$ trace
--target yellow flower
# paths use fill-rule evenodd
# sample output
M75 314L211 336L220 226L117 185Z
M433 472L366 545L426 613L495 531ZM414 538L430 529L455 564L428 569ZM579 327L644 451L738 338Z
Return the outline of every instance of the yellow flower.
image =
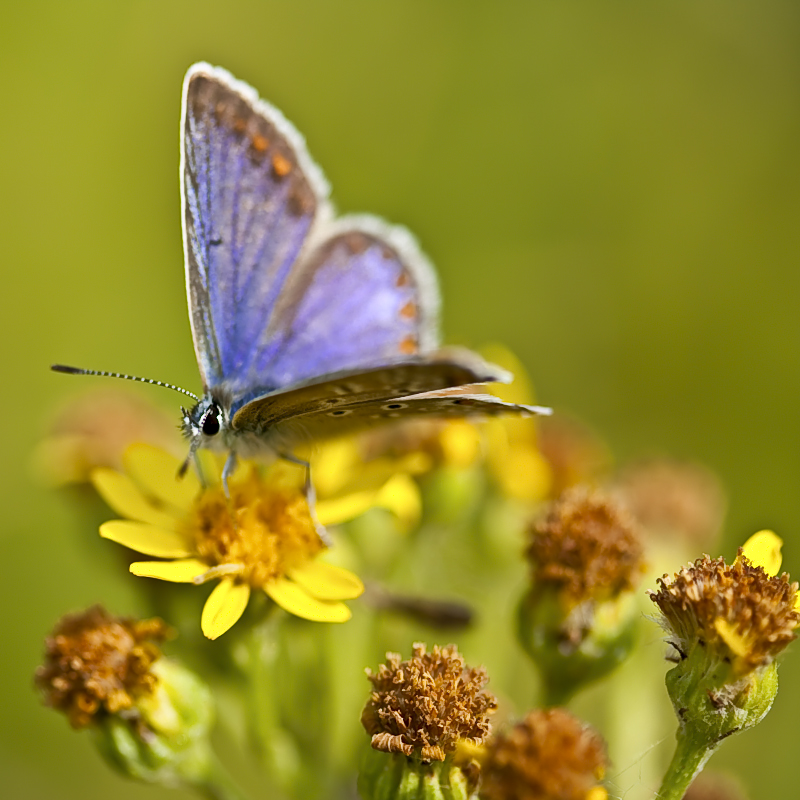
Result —
M488 466L500 488L506 496L525 502L538 502L547 496L553 484L553 473L539 449L537 442L537 424L535 419L510 416L487 420L484 428L488 444ZM493 386L493 393L504 401L525 404L533 401L533 388L522 364L511 352L500 346L483 349L483 354L491 361L510 371L515 377L511 384Z
M354 574L319 559L325 547L319 535L318 524L299 483L299 469L284 462L275 463L263 476L251 463L242 463L229 481L230 497L226 497L220 484L220 466L211 454L201 453L204 476L209 485L203 488L193 471L178 479L179 460L147 444L132 445L123 456L125 473L99 468L92 473L92 482L110 507L127 519L107 522L100 527L100 535L149 556L165 560L134 562L129 569L135 575L175 582L201 584L214 579L220 580L206 601L201 618L202 632L212 640L229 630L243 614L252 590L262 590L281 608L300 617L314 621L345 622L352 614L342 601L359 597L364 586ZM324 502L316 507L319 524L338 520L327 516Z

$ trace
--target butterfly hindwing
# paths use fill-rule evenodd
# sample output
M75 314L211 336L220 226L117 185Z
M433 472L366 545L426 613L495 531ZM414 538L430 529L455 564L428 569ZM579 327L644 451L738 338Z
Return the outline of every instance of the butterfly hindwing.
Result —
M314 412L290 418L274 426L271 433L275 441L315 441L353 433L385 424L424 418L437 419L479 419L512 414L524 417L550 413L549 409L505 402L492 395L470 392L478 387L463 387L456 393L446 391L429 393L379 402L368 402L347 407Z
M325 235L305 252L289 280L267 333L273 346L263 350L258 372L270 379L273 385L286 386L324 374L388 364L432 351L437 345L438 292L433 271L405 228L387 225L372 216L344 217L323 229Z
M259 99L253 90L219 69L198 63L188 71L184 85L182 132L182 197L188 298L196 355L206 389L224 383L233 393L253 386L258 379L256 362L263 354L263 335L272 318L283 289L316 218L327 213L327 187L321 173L306 152L302 138L280 113Z
M342 372L253 399L242 406L232 406L232 425L235 430L244 431L266 432L273 426L296 417L322 412L333 411L335 417L344 416L339 410L367 403L378 405L406 395L426 393L470 384L508 381L509 377L504 370L486 362L475 353L463 349L451 348L434 356L418 356L370 370Z

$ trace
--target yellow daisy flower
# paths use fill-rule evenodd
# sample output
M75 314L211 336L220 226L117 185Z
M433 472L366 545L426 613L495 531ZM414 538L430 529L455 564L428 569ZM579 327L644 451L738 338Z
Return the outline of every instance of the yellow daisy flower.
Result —
M357 598L363 591L363 583L352 573L318 558L326 548L319 536L318 525L302 489L298 468L279 461L262 475L252 463L242 463L229 481L230 498L226 497L220 483L220 465L210 453L201 453L204 478L214 481L204 489L193 471L178 479L179 461L165 452L145 444L132 445L123 455L124 473L105 468L92 472L92 483L108 505L126 519L108 521L100 527L100 535L141 553L164 560L134 562L129 569L135 575L175 582L201 584L214 579L220 579L204 605L200 626L207 637L214 640L232 627L245 610L252 590L263 590L278 606L297 616L314 621L345 622L352 614L342 601ZM341 521L339 508L328 515L324 502L315 509L320 524Z

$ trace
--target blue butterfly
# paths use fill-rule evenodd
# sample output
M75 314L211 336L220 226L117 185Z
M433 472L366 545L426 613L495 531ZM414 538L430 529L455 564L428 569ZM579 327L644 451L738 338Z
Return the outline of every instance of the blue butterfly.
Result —
M181 190L187 294L194 345L205 394L200 398L167 383L197 400L192 409L183 411L182 429L191 446L185 467L199 446L228 451L224 478L234 470L237 456L249 457L268 452L292 459L292 448L300 442L317 440L400 419L551 413L547 408L506 403L491 395L476 392L474 384L511 381L510 374L467 349L439 349L437 332L439 297L434 271L408 231L369 215L334 216L324 175L308 154L303 138L278 110L259 98L254 90L221 69L200 62L190 68L184 80L181 127ZM54 369L73 373L113 375L55 365Z

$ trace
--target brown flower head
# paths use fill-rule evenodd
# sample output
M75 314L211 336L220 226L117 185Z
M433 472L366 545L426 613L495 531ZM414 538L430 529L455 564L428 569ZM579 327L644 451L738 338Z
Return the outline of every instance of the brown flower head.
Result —
M616 489L635 517L645 529L664 539L670 539L676 535L697 543L710 542L720 531L726 507L726 497L720 481L712 471L698 464L665 458L654 458L633 463L622 470L615 482Z
M583 800L606 797L606 793L598 784L605 772L608 763L604 743L599 735L562 708L531 711L524 720L505 733L496 735L489 741L482 768L481 797L487 800Z
M602 493L580 486L567 491L553 504L545 517L532 525L530 542L526 553L533 566L534 586L557 585L574 604L584 600L603 600L634 588L644 569L643 550L637 527L630 513L620 504Z
M60 409L51 424L50 429L34 452L33 465L38 474L50 484L59 485L88 483L90 472L97 467L121 468L123 451L134 441L150 441L171 449L180 444L172 418L157 407L128 392L111 389L97 389L70 400Z
M659 579L660 591L650 593L650 597L662 611L664 627L672 634L671 642L683 658L696 645L718 649L724 659L732 661L736 672L742 674L770 663L796 636L795 629L800 621L800 613L796 608L798 584L789 582L789 575L769 576L764 569L749 564L740 547L738 557L733 565L727 565L722 557L713 559L706 555L670 578L666 575Z
M119 713L131 708L137 698L153 693L158 680L149 668L160 656L160 650L152 641L162 641L170 635L170 629L160 619L136 620L114 617L98 605L84 612L63 617L46 641L45 662L36 672L36 684L44 691L46 704L64 712L74 728L89 726L98 715Z
M443 761L448 754L453 752L461 739L479 745L489 732L489 716L496 708L496 698L490 693L483 690L489 678L483 668L469 668L455 646L435 647L428 654L424 644L416 643L413 647L411 659L402 662L399 654L387 653L387 662L379 667L377 674L367 669L367 675L374 688L360 719L371 737L373 749L416 756L423 761Z

